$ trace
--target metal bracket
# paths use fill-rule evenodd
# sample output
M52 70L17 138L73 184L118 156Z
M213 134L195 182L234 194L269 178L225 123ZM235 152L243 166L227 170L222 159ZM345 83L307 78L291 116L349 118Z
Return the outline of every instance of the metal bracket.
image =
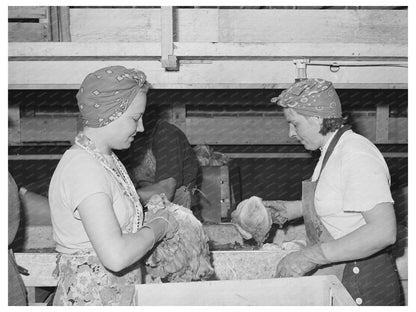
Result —
M296 78L299 79L306 79L307 77L307 73L306 68L307 70L307 64L311 63L309 59L296 59L293 61L296 66Z
M167 55L167 58L163 58L161 59L162 67L166 69L164 70L171 71L178 71L179 69L179 63L178 58L174 55Z

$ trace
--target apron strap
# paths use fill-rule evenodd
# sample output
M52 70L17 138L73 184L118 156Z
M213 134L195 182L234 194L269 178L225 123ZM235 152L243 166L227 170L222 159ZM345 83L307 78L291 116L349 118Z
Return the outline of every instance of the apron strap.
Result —
M319 175L316 181L316 183L319 179L325 166L335 147L342 135L347 131L351 129L351 127L350 125L346 125L341 128L338 131L334 136L326 152L324 157Z

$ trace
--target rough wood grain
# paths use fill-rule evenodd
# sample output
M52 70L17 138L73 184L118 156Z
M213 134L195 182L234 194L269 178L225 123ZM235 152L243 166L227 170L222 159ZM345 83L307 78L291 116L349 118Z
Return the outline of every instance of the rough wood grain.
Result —
M42 19L46 19L47 15L47 7L43 6L9 6L8 9L8 18L11 19L18 19L31 18Z
M407 11L381 10L220 10L219 15L219 42L272 42L337 43L407 43Z
M155 60L143 61L108 60L102 61L61 61L52 60L48 61L9 61L9 88L30 88L34 86L44 88L50 86L54 88L73 88L77 89L86 75L100 68L116 64L131 68L139 68L145 72L153 88L228 88L232 87L241 88L253 87L262 88L285 88L292 84L296 75L296 68L291 61L265 61L235 60L231 62L226 60L212 61L208 64L181 63L179 72L167 72L160 66L160 62ZM331 72L328 66L308 66L308 77L319 77L333 82L336 88L342 87L359 89L364 88L407 88L408 76L408 68L396 67L341 67L337 73Z
M346 43L340 44L324 43L320 44L306 43L212 43L190 42L175 42L173 53L182 59L195 59L248 58L252 60L271 59L286 59L290 60L307 57L315 59L336 60L345 59L366 60L368 64L375 63L367 60L370 58L376 58L378 64L399 62L405 66L407 65L408 48L407 44L366 44ZM9 56L14 58L21 57L64 57L77 59L91 57L101 58L106 57L129 57L133 58L148 57L161 57L161 42L133 42L105 43L99 42L93 43L87 42L55 43L25 43L9 43Z
M48 28L47 24L43 23L8 23L8 42L44 42L48 41Z

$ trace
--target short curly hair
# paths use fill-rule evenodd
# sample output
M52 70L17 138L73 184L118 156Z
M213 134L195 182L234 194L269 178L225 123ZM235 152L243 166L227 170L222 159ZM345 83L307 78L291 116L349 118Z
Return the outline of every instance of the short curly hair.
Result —
M320 134L325 135L329 133L330 132L334 132L339 129L345 124L347 123L347 121L348 117L342 117L340 118L323 118L323 120L321 128L319 132Z

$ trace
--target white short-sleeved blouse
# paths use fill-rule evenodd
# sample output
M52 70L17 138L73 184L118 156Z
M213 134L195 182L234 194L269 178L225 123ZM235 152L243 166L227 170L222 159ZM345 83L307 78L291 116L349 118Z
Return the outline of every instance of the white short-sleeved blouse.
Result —
M56 169L52 177L49 189L49 200L53 230L53 237L57 244L56 251L64 253L73 253L81 250L92 249L91 243L84 228L77 209L80 203L89 196L98 193L103 193L107 194L112 202L114 211L121 228L123 232L129 232L134 220L134 205L123 193L122 189L116 180L94 157L83 150L71 148L65 152Z
M315 208L323 223L335 239L345 236L365 224L365 220L361 213L370 210L380 203L393 201L390 190L390 174L386 163L381 153L371 141L349 129L341 137L326 165L319 179L315 194ZM323 148L320 158L315 168L312 181L317 180L322 164L323 158L330 142L334 138L332 137Z

